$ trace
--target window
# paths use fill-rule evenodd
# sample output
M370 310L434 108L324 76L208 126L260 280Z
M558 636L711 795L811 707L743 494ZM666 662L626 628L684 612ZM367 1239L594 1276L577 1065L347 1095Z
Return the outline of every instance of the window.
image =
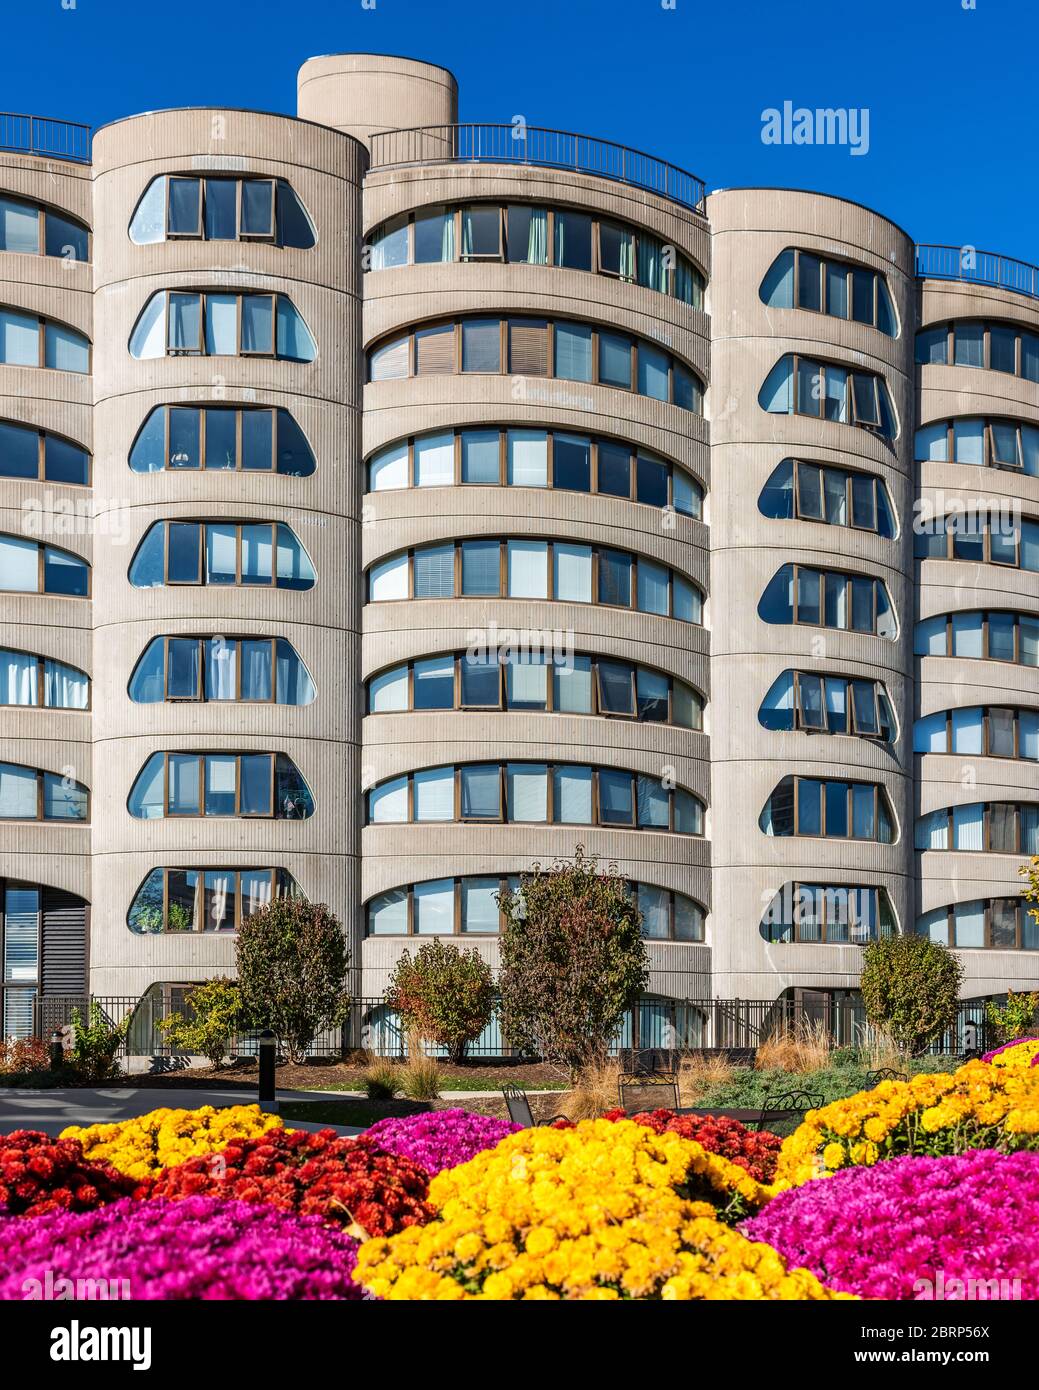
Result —
M159 867L148 874L135 895L127 915L127 924L131 931L140 934L180 932L235 932L243 921L275 898L294 898L303 896L291 874L279 868L233 868L221 869L163 868Z
M90 455L86 450L56 434L8 421L0 421L0 477L85 485L90 482Z
M990 467L1019 472L1031 476L1039 476L1039 428L1022 422L986 417L958 417L925 426L918 430L915 437L915 457L917 462L948 462Z
M792 459L784 459L766 481L758 500L759 512L772 519L800 519L870 531L889 539L895 536L894 518L886 484L875 474L838 468Z
M137 818L150 819L175 816L304 819L314 813L313 797L295 764L283 753L158 753L152 755L137 776L127 802L130 814Z
M997 660L1034 667L1039 666L1039 616L994 610L971 610L932 617L917 624L915 638L915 651L918 656L955 656L963 658Z
M417 435L390 445L368 458L367 485L369 492L414 487L477 485L548 487L620 497L699 518L702 514L703 489L684 469L628 445L587 436L550 430L484 428ZM891 518L883 483L876 481L884 500L873 503L879 526ZM153 467L161 467L161 444L155 443ZM864 516L865 500L861 500L855 516Z
M590 325L529 318L494 319L467 318L454 323L425 326L378 344L368 352L368 380L376 382L418 375L462 373L548 375L561 379L601 384L635 392L702 414L703 385L684 364L651 344ZM135 333L135 341L155 337L143 314ZM185 335L186 347L171 350L197 351L193 318ZM135 356L160 356L162 348L134 352ZM232 327L227 328L228 342L233 338Z
M89 567L86 562L64 550L9 535L0 534L0 592L34 593L58 596L89 597Z
M787 308L795 307L877 327L890 338L898 335L897 319L885 276L870 270L794 248L782 252L767 272L760 288L760 299L770 307Z
M841 366L788 354L779 360L768 376L759 393L759 405L769 413L799 414L866 428L888 440L893 440L897 434L896 420L885 382L881 377Z
M499 901L506 892L519 893L519 877L461 877L422 882L389 891L371 899L366 906L366 935L373 936L484 934L501 932L505 917L499 908ZM706 913L701 905L682 894L638 884L629 884L629 891L642 914L642 934L648 938L698 942L704 941Z
M667 294L697 308L702 308L705 280L700 270L672 245L665 245L658 237L625 224L570 210L521 204L475 204L454 208L424 209L382 225L369 236L365 266L374 271L415 264L490 261L571 269L611 276Z
M159 291L146 302L130 336L129 351L135 359L149 359L165 355L260 356L303 362L314 361L317 349L309 330L291 302L284 295L206 291Z
M658 564L623 551L572 545L565 542L511 539L468 541L418 548L371 566L368 572L368 603L401 599L499 596L608 604L701 624L703 595L689 580ZM195 549L191 549L190 574L198 573ZM150 573L160 561L158 551L145 567ZM172 530L181 525L198 527L198 523L171 523Z
M276 472L287 476L307 476L315 471L315 459L303 433L289 412L283 409L225 406L177 406L158 407L150 412L134 442L129 455L129 468L138 474L169 470L228 470Z
M313 225L295 192L285 180L262 177L231 178L218 176L164 175L153 179L142 195L129 226L130 240L139 245L177 239L264 241L287 248L308 249L316 243Z
M955 365L996 371L1018 376L1033 382L1039 382L1039 335L1009 323L961 320L927 328L916 335L916 362L925 365Z
M896 724L887 692L883 682L862 678L787 670L771 686L758 711L759 722L766 729L828 734L847 734L893 742L896 735Z
M54 369L79 374L89 374L91 353L89 340L79 332L64 325L14 309L0 308L0 364Z
M83 672L62 662L22 651L0 648L0 706L26 706L59 709L89 709L89 677Z
M948 710L922 717L914 725L914 753L963 753L1020 760L1039 761L1039 711L1027 709L989 706L972 706Z
M895 838L893 818L885 791L878 784L795 776L789 776L782 779L768 799L759 818L759 826L766 835L778 837L792 836L858 839L891 844Z
M987 802L945 808L924 815L916 823L916 849L921 850L1000 853L1031 856L1039 853L1039 803Z
M1028 903L1016 897L962 902L938 908L918 918L914 929L916 934L958 949L994 949L1039 950L1039 922L1033 915Z
M765 622L776 624L796 623L866 633L893 640L896 633L896 624L884 582L867 576L820 570L804 566L787 564L781 567L769 582L758 606L758 615Z
M64 260L86 262L89 258L89 229L70 217L36 204L4 194L0 195L0 251L60 257Z
M993 564L1035 572L1039 571L1039 522L1018 519L1014 502L1007 502L990 511L980 510L957 512L924 520L914 534L914 551L917 559L950 559Z
M144 537L129 567L129 580L135 587L148 588L177 584L237 586L267 586L298 590L312 589L316 579L310 558L290 528L281 523L179 521L154 523Z
M74 821L85 822L89 820L89 792L85 786L69 777L56 773L12 763L0 762L0 820Z
M759 931L764 940L773 943L789 943L861 945L877 939L897 935L897 927L889 898L884 889L874 887L794 883L786 883L773 898L760 923Z
M441 767L413 773L376 785L367 794L368 824L444 821L490 823L592 824L637 829L649 829L702 836L704 832L704 805L694 794L651 777L620 770L573 765L512 762Z
M416 661L396 667L368 680L367 713L372 714L413 710L492 709L573 713L629 718L648 723L668 723L691 729L702 729L703 696L676 677L629 663L575 654L549 646L542 650L468 652Z
M299 705L311 704L317 694L312 677L290 643L281 638L273 638L177 635L152 639L139 660L129 681L129 697L137 703L196 701L254 702Z

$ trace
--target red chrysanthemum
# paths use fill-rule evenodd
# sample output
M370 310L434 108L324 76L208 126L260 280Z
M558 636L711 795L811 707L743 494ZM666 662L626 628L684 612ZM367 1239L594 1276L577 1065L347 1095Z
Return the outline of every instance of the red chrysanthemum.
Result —
M0 1209L8 1215L36 1216L55 1210L84 1212L127 1196L143 1195L145 1187L108 1164L84 1159L81 1143L75 1139L56 1139L37 1131L19 1130L0 1137Z

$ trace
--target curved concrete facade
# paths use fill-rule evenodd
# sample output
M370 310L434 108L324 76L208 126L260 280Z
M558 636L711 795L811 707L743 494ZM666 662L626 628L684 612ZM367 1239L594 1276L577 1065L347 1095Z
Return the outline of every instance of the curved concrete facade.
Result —
M1039 574L999 566L912 558L917 502L1005 502L1039 521L1039 483L1033 475L913 459L916 428L936 421L986 415L1039 426L1039 385L999 371L913 363L917 329L970 318L1039 329L1034 299L972 281L919 280L909 237L879 213L828 195L779 190L724 190L699 203L582 169L456 158L457 82L447 69L405 58L351 53L310 59L298 72L298 117L196 108L131 117L97 132L92 164L0 153L0 191L91 227L89 260L0 251L0 306L76 330L92 343L89 374L0 364L0 420L52 433L92 453L90 486L0 475L0 533L57 546L91 565L88 597L0 591L0 647L67 664L92 677L89 709L3 705L0 757L88 787L89 823L0 819L0 953L6 885L40 888L40 942L67 928L90 957L90 989L121 997L233 970L233 932L131 932L126 919L136 892L153 869L283 869L309 899L327 901L349 930L355 995L379 995L408 937L365 934L370 902L423 881L512 875L583 845L636 883L691 898L705 914L704 941L650 940L652 993L688 1001L854 992L861 964L857 945L768 942L759 927L774 897L792 883L883 890L899 931L936 907L1017 893L1019 855L914 849L916 820L934 810L986 800L1036 800L1032 761L913 753L914 721L936 711L983 704L1039 709L1036 667L912 653L918 620L985 607L1039 616ZM367 682L407 662L463 653L490 630L557 633L576 654L642 667L690 685L703 705L701 728L580 713L449 709L367 713ZM367 788L429 767L509 761L621 768L688 789L705 804L703 836L601 825L419 823L364 824ZM365 601L371 567L419 547L483 538L544 540L623 551L690 581L703 595L702 623L591 603L483 597ZM517 317L582 324L655 346L692 371L706 390L702 411L606 385L550 377L455 371L368 382L366 355L377 344L439 322ZM458 484L368 491L367 462L379 451L429 433L474 429L564 431L644 452L688 475L702 492L701 514L565 488ZM577 213L633 231L692 278L688 299L647 286L612 274L601 263L595 231L589 271L489 257L366 269L377 233L436 209L515 206ZM315 801L310 818L131 816L126 798L147 760L160 752L272 752L292 759ZM306 704L131 700L130 675L156 637L286 639L310 672L316 697ZM314 586L131 585L127 570L153 524L205 520L289 526L313 562ZM294 418L316 460L312 474L174 467L134 473L127 457L151 411L173 406L281 407ZM130 332L156 292L281 294L301 315L317 346L312 362L261 355L130 355ZM165 175L285 181L302 204L315 234L307 250L269 237L188 235L137 244L127 230L146 188ZM766 729L758 708L780 674L789 670L881 682L895 719L893 740ZM765 411L758 395L773 366L791 353L881 377L899 427L892 441L850 423ZM882 580L897 620L893 637L762 619L757 606L773 575L793 563ZM766 835L758 820L774 788L791 776L875 784L888 802L893 841ZM896 535L763 514L758 500L772 472L787 458L881 480L896 521ZM790 249L882 275L899 325L895 337L852 319L763 303L761 285L778 255ZM1036 951L963 950L965 998L1039 985ZM73 973L58 978L43 961L39 979L17 981L20 1029L29 992L82 993ZM496 964L495 937L458 934Z

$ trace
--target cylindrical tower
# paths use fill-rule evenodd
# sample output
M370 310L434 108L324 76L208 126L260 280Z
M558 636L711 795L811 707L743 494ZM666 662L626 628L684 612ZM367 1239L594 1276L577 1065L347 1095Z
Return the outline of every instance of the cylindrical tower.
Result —
M766 999L801 990L800 998L858 987L862 943L880 931L910 930L912 918L912 620L913 246L888 220L846 200L772 189L719 191L707 200L712 234L711 528L713 865L715 981L720 996Z
M352 787L358 779L358 500L360 311L356 256L364 150L349 136L303 121L260 113L196 109L140 116L102 129L95 139L96 297L100 344L95 365L98 535L93 647L99 678L93 727L99 769L93 842L102 902L95 916L93 989L98 994L135 995L154 985L197 980L233 968L235 924L273 893L296 891L330 905L352 933L356 919L358 828Z
M701 391L708 375L708 325L701 301L708 263L707 225L694 206L593 174L538 167L536 132L531 132L529 165L410 158L423 142L390 143L365 182L364 486L363 735L367 823L362 835L365 993L380 993L394 960L415 935L453 934L497 963L497 892L510 877L583 846L639 885L653 967L652 991L686 999L709 994L709 851L707 557L703 498L709 476Z
M452 126L458 119L458 87L452 72L432 64L397 56L361 53L325 55L308 59L299 70L297 82L299 116L347 132L369 148L371 134L390 129L432 128Z

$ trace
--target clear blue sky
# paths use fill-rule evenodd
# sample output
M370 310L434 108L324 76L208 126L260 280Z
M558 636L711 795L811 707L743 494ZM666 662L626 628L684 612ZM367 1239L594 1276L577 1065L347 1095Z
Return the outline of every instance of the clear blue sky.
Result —
M371 10L346 0L73 0L3 1L0 107L98 124L144 110L184 105L225 105L294 112L296 69L309 55L361 49L430 59L452 69L460 83L460 120L508 120L519 113L532 123L600 135L662 156L702 177L709 187L764 185L812 188L856 199L892 217L920 241L969 244L1039 263L1039 187L1036 130L1039 0L978 0L974 11L955 0L676 0L672 11L653 0L379 0ZM766 146L761 142L761 111L788 100L802 107L870 108L870 150L861 158L840 147Z

